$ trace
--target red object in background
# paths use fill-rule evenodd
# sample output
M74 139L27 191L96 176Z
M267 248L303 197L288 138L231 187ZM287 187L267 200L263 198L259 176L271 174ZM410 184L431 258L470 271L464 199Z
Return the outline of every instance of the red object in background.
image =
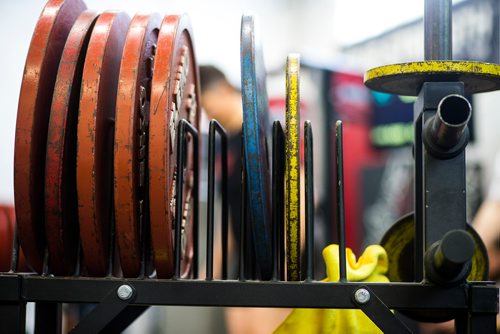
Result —
M366 125L344 123L343 128L344 179L344 195L346 234L346 245L351 248L357 253L361 253L361 248L364 234L363 223L362 191L369 191L362 188L362 181L361 174L364 168L368 166L380 166L384 160L384 153L374 150L370 138L370 127ZM334 128L332 131L334 141Z
M0 206L0 272L8 272L11 266L12 250L13 242L16 220L15 211L14 207L6 206ZM18 270L20 272L26 272L30 271L27 266L25 258L21 248L19 248L20 252L19 251Z
M346 123L353 124L360 124L371 125L371 119L373 111L370 92L364 85L362 76L360 75L347 73L333 72L330 78L329 98L334 112L340 120Z
M335 120L343 120L344 185L345 224L346 238L346 245L356 253L360 253L364 234L363 224L362 191L368 191L362 188L362 181L361 174L364 167L371 166L378 166L384 163L384 153L373 148L370 135L371 127L371 120L373 109L370 93L363 83L363 77L360 75L347 73L331 72L329 82L328 95L330 111L333 115L330 127L330 140L332 151L330 157L335 157ZM331 188L332 208L336 209L336 178L333 174ZM336 223L333 223L333 237L336 241L337 233ZM330 161L331 171L334 172L335 161ZM336 217L336 212L332 211L333 217Z

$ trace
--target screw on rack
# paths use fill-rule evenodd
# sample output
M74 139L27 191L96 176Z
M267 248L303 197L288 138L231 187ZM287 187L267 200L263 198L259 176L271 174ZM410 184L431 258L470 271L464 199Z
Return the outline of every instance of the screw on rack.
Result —
M134 292L133 288L129 285L125 284L122 284L117 290L117 294L118 298L125 301L130 299L131 298L132 298Z
M363 288L359 288L361 289L356 290L354 294L354 299L356 303L361 304L365 304L369 302L371 297L370 293L367 289Z

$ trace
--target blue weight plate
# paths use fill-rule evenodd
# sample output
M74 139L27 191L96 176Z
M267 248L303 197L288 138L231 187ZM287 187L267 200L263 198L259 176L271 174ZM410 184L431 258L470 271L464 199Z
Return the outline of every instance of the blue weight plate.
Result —
M262 279L270 279L272 272L271 241L270 234L271 230L270 185L270 167L267 140L270 136L271 128L269 120L269 106L266 88L266 75L261 44L255 29L255 24L253 16L243 15L241 23L241 82L243 109L243 136L244 142L250 217L255 243L255 253Z

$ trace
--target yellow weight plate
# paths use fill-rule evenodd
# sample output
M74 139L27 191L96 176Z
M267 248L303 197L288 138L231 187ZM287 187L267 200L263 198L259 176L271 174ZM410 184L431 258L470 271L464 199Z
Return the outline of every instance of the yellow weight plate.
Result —
M296 281L300 280L300 104L300 90L299 86L300 76L300 58L298 54L291 54L287 56L286 79L286 142L285 201L286 214L285 218L286 230L286 246L287 280Z
M414 269L413 265L414 259L413 246L415 235L415 223L413 213L410 213L397 221L385 234L380 244L387 251L389 262L389 266L387 276L391 282L411 282L414 278ZM467 224L466 230L473 238L475 245L471 271L466 279L469 281L482 281L487 279L488 271L488 259L485 247L481 239L473 227Z
M371 89L394 94L416 96L419 92L424 82L463 82L465 87L465 94L471 94L492 91L500 89L500 65L496 64L468 61L422 61L388 65L379 67L369 70L365 73L364 80L366 86Z

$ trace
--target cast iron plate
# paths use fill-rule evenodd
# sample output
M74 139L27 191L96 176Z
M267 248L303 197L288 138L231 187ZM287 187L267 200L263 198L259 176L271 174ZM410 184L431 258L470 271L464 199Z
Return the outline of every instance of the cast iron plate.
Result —
M400 95L417 96L424 82L464 82L465 94L472 94L492 91L500 89L500 65L470 61L421 61L389 65L378 67L370 70L365 73L364 80L366 86L374 90Z
M114 194L116 235L122 270L125 277L136 277L140 275L142 254L141 239L144 230L145 224L149 224L149 218L147 176L147 137L148 133L151 83L159 28L161 20L158 15L152 15L136 14L131 22L126 39L121 63L116 106L115 136L114 149Z
M249 208L252 228L254 236L256 259L259 266L262 279L270 279L272 274L271 240L270 235L271 227L270 166L267 140L270 136L271 127L269 121L269 105L266 87L266 75L261 44L258 35L255 31L254 17L243 15L241 23L241 53L240 57L241 69L241 82L243 109L243 135L245 154Z
M61 58L53 95L48 129L45 174L45 223L50 273L57 275L70 275L74 273L78 250L78 211L76 185L76 139L78 112L83 66L91 32L97 16L97 12L85 11L78 18L70 32Z
M16 128L14 162L14 190L16 211L19 230L19 240L30 266L38 273L42 272L45 244L44 221L44 186L47 133L50 109L59 62L68 35L73 24L79 15L87 7L81 0L50 0L44 8L36 25L27 56L22 82L19 100Z
M285 212L286 236L287 280L298 281L301 279L300 272L301 268L300 263L301 247L300 238L300 164L300 58L298 54L291 54L287 56L286 77L286 140L285 197Z
M199 100L198 72L195 60L190 22L187 16L166 16L163 21L159 32L152 85L149 136L149 187L151 232L155 266L158 278L171 278L174 273L174 238L175 205L177 155L178 121L186 118L197 130L199 126L200 106ZM183 205L184 211L182 236L181 253L181 277L189 276L193 254L192 231L193 219L192 215L194 178L193 169L193 147L189 143L187 155L187 166L185 170L183 194ZM198 152L194 152L197 158Z
M108 268L110 232L112 219L113 203L113 138L118 79L123 47L130 19L127 14L113 11L107 11L100 15L95 24L89 43L83 71L77 130L77 175L78 209L81 240L85 264L90 276L102 276L106 275Z

